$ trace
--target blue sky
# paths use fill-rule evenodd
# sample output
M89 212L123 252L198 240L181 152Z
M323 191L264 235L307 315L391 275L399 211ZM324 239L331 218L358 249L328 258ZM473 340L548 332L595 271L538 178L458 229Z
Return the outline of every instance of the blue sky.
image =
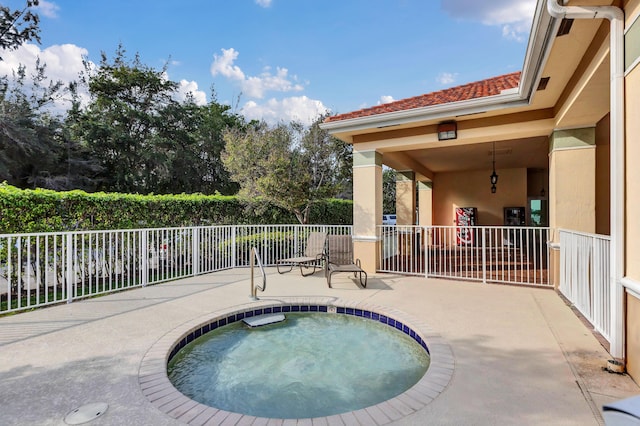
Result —
M40 0L41 45L28 44L13 52L3 52L0 74L7 74L20 63L30 66L38 56L46 63L51 77L65 81L73 80L81 68L82 55L98 64L101 51L112 57L118 45L122 44L130 57L139 52L142 62L157 69L168 63L168 78L181 83L183 92L192 91L200 102L210 101L211 85L215 88L218 102L231 104L248 118L264 119L269 122L296 120L307 122L322 112L342 113L520 70L522 66L536 0L179 0ZM2 3L16 9L24 5L24 0L9 0Z

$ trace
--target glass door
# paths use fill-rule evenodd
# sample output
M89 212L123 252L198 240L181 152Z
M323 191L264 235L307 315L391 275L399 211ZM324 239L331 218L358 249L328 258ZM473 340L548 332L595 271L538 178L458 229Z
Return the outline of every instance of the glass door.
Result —
M545 198L530 198L528 205L528 218L529 226L540 227L548 227L548 200Z

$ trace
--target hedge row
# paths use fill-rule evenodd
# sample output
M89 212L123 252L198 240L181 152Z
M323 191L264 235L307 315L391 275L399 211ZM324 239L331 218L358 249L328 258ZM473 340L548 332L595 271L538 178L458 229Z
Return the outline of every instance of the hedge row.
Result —
M298 223L294 215L280 208L273 206L265 206L260 213L256 213L235 196L207 196L198 194L160 195L145 195L110 193L88 193L81 191L58 192L44 189L24 190L0 182L0 234L28 232L44 232L78 230L124 229L187 226L222 224L293 224ZM352 224L352 202L348 200L335 200L331 199L315 204L310 215L310 223L325 224Z

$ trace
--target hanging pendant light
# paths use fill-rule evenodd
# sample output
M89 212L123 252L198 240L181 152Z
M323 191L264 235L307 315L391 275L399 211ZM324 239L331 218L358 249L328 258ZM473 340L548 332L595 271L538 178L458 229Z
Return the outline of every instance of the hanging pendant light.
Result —
M497 189L496 184L497 186L498 179L498 175L496 174L495 165L495 142L493 142L493 148L492 152L493 158L492 165L493 163L493 171L491 175L490 176L490 181L492 185L491 187L491 191L492 193L496 193Z

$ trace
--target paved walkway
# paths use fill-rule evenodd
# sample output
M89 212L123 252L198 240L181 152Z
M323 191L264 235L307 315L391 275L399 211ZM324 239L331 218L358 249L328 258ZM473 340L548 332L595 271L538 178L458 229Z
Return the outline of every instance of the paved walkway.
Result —
M263 300L281 297L331 297L394 308L425 323L449 343L456 361L453 376L447 388L427 405L393 423L401 425L595 425L603 423L600 413L603 404L640 393L640 389L628 376L607 373L603 368L609 356L592 334L552 290L398 276L385 273L370 277L367 289L361 289L345 274L335 275L329 290L321 273L302 279L296 271L281 276L269 268L267 290L258 296ZM95 402L105 402L110 405L105 414L88 424L95 425L174 425L180 423L157 410L142 393L138 379L140 365L147 351L166 334L197 318L236 306L253 304L249 299L249 270L235 269L0 318L0 425L62 425L65 415L76 407ZM292 424L296 422L273 421L272 424Z

